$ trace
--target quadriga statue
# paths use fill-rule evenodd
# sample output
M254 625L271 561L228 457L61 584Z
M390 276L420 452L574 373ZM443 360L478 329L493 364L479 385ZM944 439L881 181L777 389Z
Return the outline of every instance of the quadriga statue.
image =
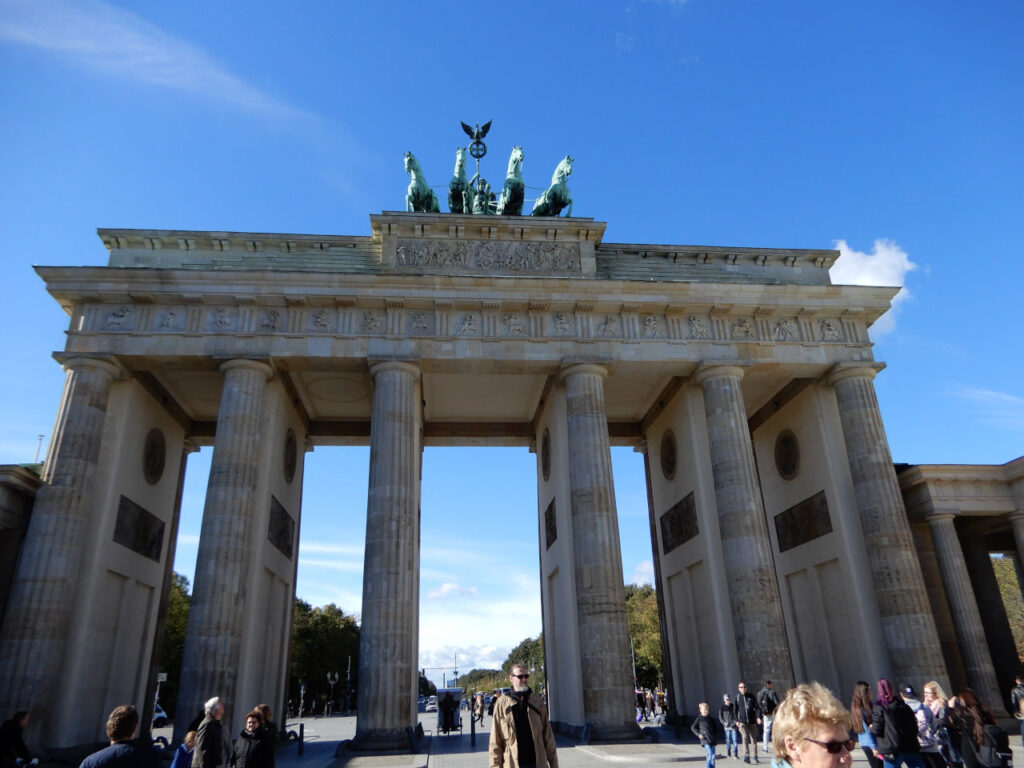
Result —
M568 154L557 166L553 174L549 188L536 199L531 214L533 216L545 216L558 217L564 208L568 207L567 215L572 216L572 201L566 179L572 172L573 160Z
M497 203L496 211L497 215L521 215L524 201L525 184L522 175L522 166L524 158L524 154L521 146L514 146L509 159L507 174L502 191Z
M439 202L427 183L420 165L416 157L410 152L406 152L404 156L404 168L411 178L407 193L406 202L406 212L440 212Z
M450 212L468 214L472 212L474 194L466 174L466 148L459 147L457 151L453 176L449 183L449 194L448 199Z

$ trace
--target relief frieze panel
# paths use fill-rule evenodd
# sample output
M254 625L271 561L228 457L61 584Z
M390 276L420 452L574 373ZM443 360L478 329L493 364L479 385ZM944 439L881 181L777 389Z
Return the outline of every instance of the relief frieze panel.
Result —
M868 338L860 318L814 316L811 312L788 316L750 316L718 311L653 313L630 311L603 311L590 305L566 310L524 307L521 303L494 301L479 308L458 306L454 301L435 302L435 306L359 306L347 300L335 306L205 306L200 303L144 306L95 303L83 306L81 330L101 333L212 334L384 336L403 335L421 338L453 338L639 341L662 340L679 343L860 344Z
M396 266L434 269L476 269L487 272L510 273L582 274L579 244L550 242L479 240L398 239L396 251Z

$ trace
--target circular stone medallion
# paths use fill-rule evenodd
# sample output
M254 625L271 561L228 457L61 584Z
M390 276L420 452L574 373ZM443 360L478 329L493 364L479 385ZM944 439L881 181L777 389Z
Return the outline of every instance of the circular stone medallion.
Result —
M541 452L542 473L544 481L548 481L550 477L551 465L551 455L550 436L549 432L546 428L542 436Z
M287 483L291 483L295 475L297 464L297 442L295 434L293 430L289 428L286 434L283 459L283 467L284 477Z
M152 428L145 438L143 457L143 467L144 477L148 484L155 485L161 478L164 470L166 458L166 443L165 438L161 430L157 428Z
M666 479L671 479L674 475L676 468L677 453L676 452L676 442L673 431L669 429L664 432L660 446L660 463L663 474Z
M783 479L788 480L795 478L799 471L800 455L798 442L794 433L789 430L785 430L777 436L774 453L777 471Z

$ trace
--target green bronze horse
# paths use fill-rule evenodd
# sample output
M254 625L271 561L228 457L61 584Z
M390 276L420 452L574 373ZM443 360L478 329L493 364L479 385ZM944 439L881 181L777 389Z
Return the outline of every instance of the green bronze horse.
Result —
M457 151L454 172L453 176L449 183L449 193L448 198L450 213L463 213L468 214L472 212L474 194L466 174L466 148L459 147Z
M525 184L522 175L522 167L524 156L521 146L514 146L509 159L507 174L502 191L497 203L496 211L497 215L522 215L522 210L524 199Z
M406 198L406 212L440 212L439 202L427 183L420 165L416 157L410 152L406 152L404 156L404 169L411 176Z
M572 172L573 158L567 155L558 165L553 174L550 187L536 199L531 212L531 216L543 216L558 217L564 208L568 207L567 217L572 215L572 201L566 179Z

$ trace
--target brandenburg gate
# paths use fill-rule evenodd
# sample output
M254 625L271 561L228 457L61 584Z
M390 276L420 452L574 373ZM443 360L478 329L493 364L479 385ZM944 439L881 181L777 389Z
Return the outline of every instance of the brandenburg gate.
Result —
M612 740L636 737L610 445L631 445L644 456L667 678L675 711L686 714L745 680L773 679L781 692L796 680L819 679L844 695L860 676L949 681L944 653L875 396L873 379L883 366L874 360L867 328L888 309L896 288L831 285L829 275L836 251L606 243L604 223L587 218L387 212L371 216L369 236L102 229L109 265L36 269L70 319L65 349L54 356L66 371L66 388L6 608L0 640L0 711L31 710L31 741L54 748L101 738L101 714L122 703L152 701L155 654L171 571L186 458L197 446L213 445L179 699L176 738L205 698L221 695L237 730L246 705L264 700L283 708L300 523L304 453L319 445L370 445L356 744L369 749L401 746L416 719L421 451L431 445L520 446L535 452L546 674L552 718L563 731ZM978 652L966 675L982 691L996 690L991 659Z

